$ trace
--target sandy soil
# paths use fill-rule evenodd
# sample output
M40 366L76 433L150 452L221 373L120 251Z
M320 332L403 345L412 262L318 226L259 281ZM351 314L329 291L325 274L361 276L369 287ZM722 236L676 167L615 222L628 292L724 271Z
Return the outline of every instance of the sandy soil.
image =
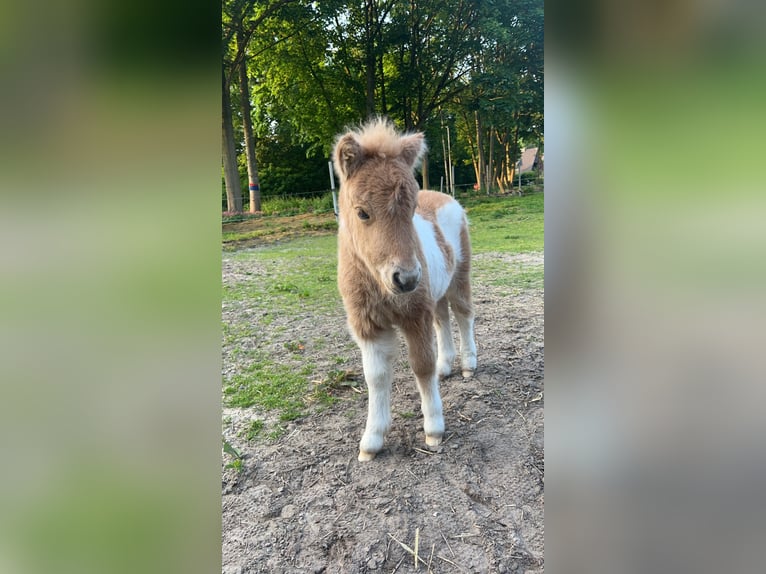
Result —
M417 390L406 364L404 349L396 371L393 395L393 425L385 447L373 462L361 463L355 458L366 415L366 395L348 387L338 403L290 423L284 435L276 440L245 441L241 431L252 418L269 419L269 414L248 409L224 409L224 437L245 455L243 472L223 468L223 572L313 573L416 572L413 551L418 544L419 572L522 573L544 571L543 548L544 465L543 444L543 291L538 289L508 297L507 289L474 284L478 365L474 378L463 380L458 371L441 384L447 434L437 453L426 452ZM312 349L310 341L325 341L353 358L347 367L351 373L361 373L361 359L345 329L343 313L319 316L308 309L284 320L283 330L274 322L267 327L278 334L270 342L274 358L288 352L283 344L298 331L307 342L306 354L317 364L317 371L337 369L327 345ZM259 320L246 302L224 308L224 321ZM224 256L224 281L258 270ZM514 256L487 254L514 263L542 265L542 254ZM224 372L230 372L235 359L231 348L224 348Z

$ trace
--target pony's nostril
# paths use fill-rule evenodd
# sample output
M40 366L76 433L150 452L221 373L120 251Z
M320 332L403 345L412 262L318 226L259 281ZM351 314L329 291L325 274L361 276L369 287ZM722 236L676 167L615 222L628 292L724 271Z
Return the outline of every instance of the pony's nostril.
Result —
M392 275L393 284L399 292L409 292L414 290L418 285L420 278L420 272L412 273L402 273L398 271Z

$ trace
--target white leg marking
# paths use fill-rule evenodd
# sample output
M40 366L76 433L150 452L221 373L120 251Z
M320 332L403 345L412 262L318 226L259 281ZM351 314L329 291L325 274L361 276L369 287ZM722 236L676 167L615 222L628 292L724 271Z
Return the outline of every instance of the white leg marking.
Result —
M376 341L357 341L362 353L363 367L369 393L368 402L368 414L365 431L360 442L359 461L371 461L382 448L385 436L391 425L390 400L393 375L393 363L398 352L398 342L394 331L389 331Z
M438 377L435 373L429 380L417 379L418 386L421 396L421 407L424 417L424 427L426 444L431 447L436 447L441 443L445 428L442 408L442 404L439 391L439 382Z
M437 360L436 369L438 378L444 378L450 375L452 370L452 364L455 358L456 353L451 330L449 315L449 309L446 300L442 300L437 304L435 325L437 344Z
M456 313L455 316L458 324L460 335L460 345L462 373L463 377L468 378L472 376L476 368L477 361L476 354L476 349L474 333L474 315L462 316Z
M451 374L452 368L452 364L455 358L456 353L449 324L445 326L441 324L437 330L438 358L437 361L437 375L441 378L446 378Z

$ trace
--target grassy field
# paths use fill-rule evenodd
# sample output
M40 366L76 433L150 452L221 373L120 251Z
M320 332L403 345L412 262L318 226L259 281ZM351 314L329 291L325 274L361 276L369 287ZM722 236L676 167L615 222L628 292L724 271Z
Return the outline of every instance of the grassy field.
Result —
M497 245L502 252L522 252L542 250L543 204L543 193L535 192L522 197L512 196L472 196L459 199L467 210L472 223L477 224L472 231L475 250L493 251ZM222 237L225 250L235 250L251 246L257 246L303 235L319 235L337 231L337 225L332 210L331 197L324 198L297 200L292 202L276 203L266 215L239 214L223 217Z
M224 406L272 411L283 422L295 419L311 408L332 404L338 387L364 385L361 381L348 380L344 367L354 353L353 343L330 349L326 341L305 333L291 331L285 325L286 318L343 317L343 311L336 284L336 224L331 214L277 218L259 218L225 225L224 235L224 264L238 268L237 279L224 281L222 297L225 310L232 309L223 321L224 360L236 364L236 368L224 377ZM541 264L530 264L517 255L542 252L544 221L542 192L519 197L476 197L463 202L468 213L474 254L473 282L499 287L508 297L525 290L543 288L543 268ZM282 425L269 429L256 417L247 431L247 439L279 436ZM334 366L320 369L307 351L329 358Z
M467 211L471 227L471 239L474 253L496 252L501 253L520 253L542 251L544 231L544 196L541 192L520 197L475 197L462 202Z

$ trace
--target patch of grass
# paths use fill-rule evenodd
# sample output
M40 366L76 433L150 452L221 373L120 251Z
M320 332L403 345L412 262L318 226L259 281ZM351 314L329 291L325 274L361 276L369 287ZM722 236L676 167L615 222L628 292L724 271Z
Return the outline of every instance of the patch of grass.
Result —
M525 196L499 197L471 197L461 201L468 214L473 252L478 253L489 252L518 253L544 250L544 193L534 193Z
M544 284L544 269L542 265L535 265L520 263L509 263L500 259L479 259L473 262L473 270L474 280L485 284L510 288L520 290L542 288Z
M262 229L258 229L246 231L232 232L223 231L223 242L238 242L255 239L268 236L275 232L275 229L264 228Z
M520 272L514 275L514 285L522 289L538 289L544 287L544 271L542 267Z
M337 222L332 212L332 200L329 194L321 198L294 198L270 200L264 203L264 211L258 214L232 214L224 217L222 224L222 237L224 249L230 250L249 245L263 245L278 241L309 235L315 236L333 234L337 229Z
M246 301L259 307L264 312L275 314L294 313L297 304L303 303L315 310L340 309L341 302L336 286L337 262L335 237L328 236L297 239L285 244L275 244L256 250L232 254L232 258L237 259L244 258L261 262L268 268L266 273L258 277L248 276L237 284L224 286L222 296L224 301Z
M337 229L337 223L333 220L334 221L329 221L317 223L307 221L302 224L303 229L314 231L329 231Z
M284 347L288 350L294 353L299 353L303 351L305 347L301 342L295 341L289 341L284 344Z
M279 282L269 286L270 290L275 293L283 293L296 295L300 298L306 298L310 297L311 293L306 287L302 287L290 282Z
M251 220L259 216L257 215L246 212L240 213L226 212L222 212L222 223L226 224L237 223Z
M340 399L340 395L345 393L349 390L353 390L361 394L361 378L359 374L346 370L336 370L329 371L324 380L317 384L312 394L311 400L321 405L328 406L336 403Z
M307 365L298 371L292 365L278 364L259 356L260 360L256 360L240 372L232 376L224 390L224 401L227 406L244 408L253 406L257 406L271 410L278 410L284 413L290 413L291 420L298 417L305 407L302 397L306 394L308 384L307 379L308 374L314 369L313 365Z
M305 416L305 412L302 403L300 406L296 405L292 405L285 409L279 416L279 420L283 422L287 422L292 421Z
M401 418L406 419L411 419L415 418L416 414L414 412L410 411L403 411L405 412L400 412L398 413Z
M245 436L246 440L251 441L258 437L258 436L263 430L265 425L263 421L258 419L253 419L246 429Z
M222 322L222 340L224 345L230 345L247 340L260 342L264 340L264 334L263 327L271 324L272 318L268 316L264 316L259 318L257 323L248 321L240 322L236 323ZM237 353L241 349L234 349L233 353Z
M273 429L266 435L268 439L274 441L283 436L287 429L287 427L283 425L278 425Z

